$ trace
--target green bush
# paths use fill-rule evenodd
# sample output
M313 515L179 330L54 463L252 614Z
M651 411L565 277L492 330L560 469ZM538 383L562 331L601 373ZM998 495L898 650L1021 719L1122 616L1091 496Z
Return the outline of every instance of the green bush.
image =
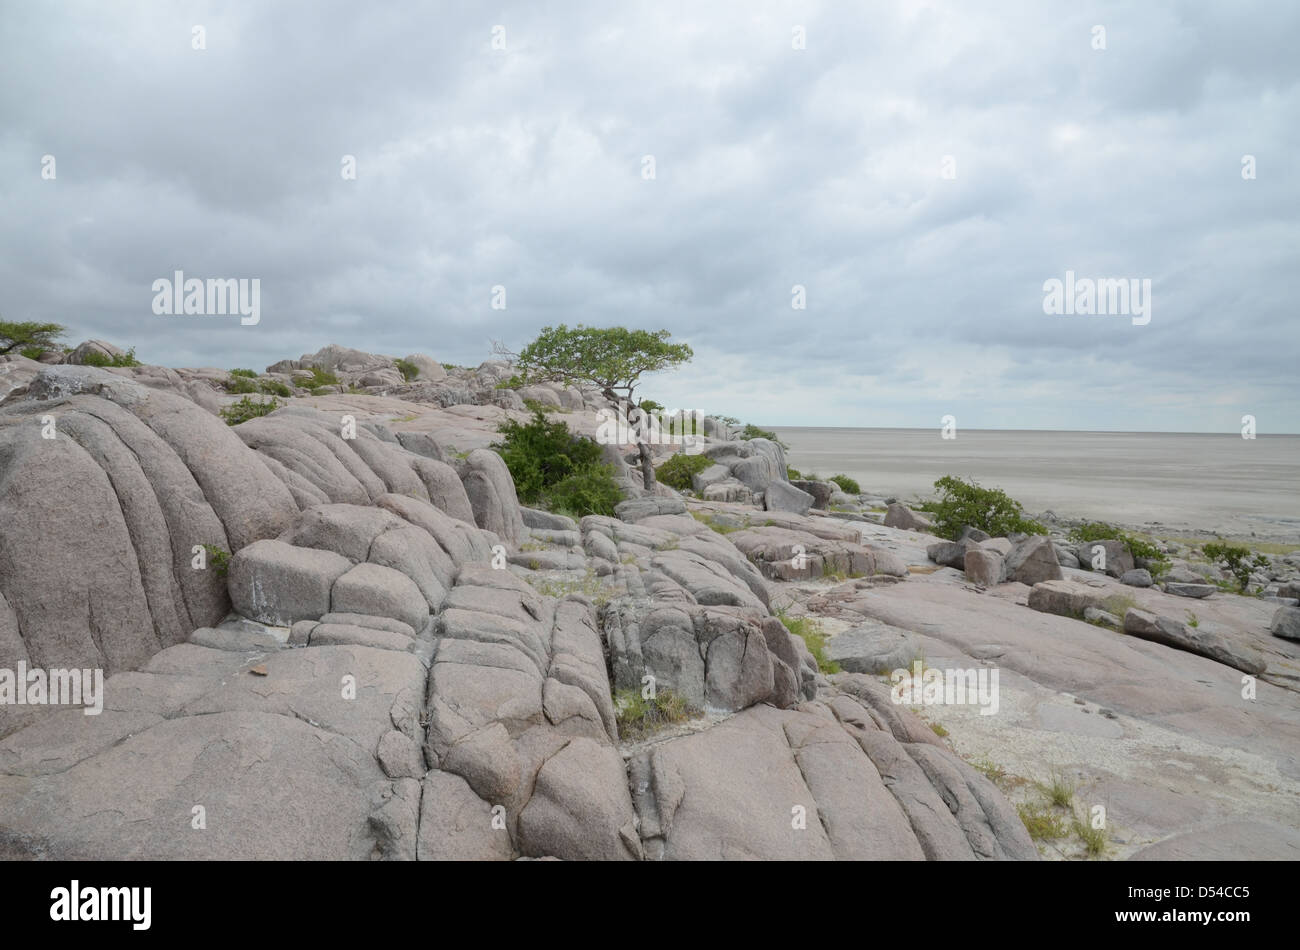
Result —
M110 357L97 351L87 351L82 358L82 365L101 367L130 367L142 365L136 357L134 348L130 348L124 353L118 354Z
M615 481L613 468L603 463L601 446L592 439L574 435L563 422L550 422L541 411L534 411L530 420L524 424L508 419L497 428L503 439L492 445L505 462L514 481L518 498L526 505L540 504L552 510L563 510L579 516L590 514L612 515L615 504L622 500L622 494Z
M253 394L261 391L255 380L239 375L232 374L225 384L226 391L233 394Z
M860 485L855 480L844 474L837 474L831 476L829 480L835 483L845 494L859 494L861 491Z
M219 577L227 577L231 556L230 552L213 545L205 544L201 546L206 550L207 559Z
M269 379L259 380L258 384L260 391L265 394L279 396L289 398L292 394L292 390L284 383L277 380Z
M955 540L967 525L976 527L995 537L1013 533L1048 534L1047 530L1043 525L1024 516L1022 504L1007 496L1002 490L982 487L973 481L968 482L955 476L944 476L935 482L934 486L940 493L940 497L925 507L931 513L936 531L941 536Z
M1082 543L1107 540L1118 540L1124 543L1132 556L1136 559L1144 559L1150 563L1149 570L1153 577L1159 577L1168 571L1170 566L1166 556L1154 543L1143 538L1129 534L1114 526L1101 522L1088 522L1070 529L1068 536L1071 540Z
M781 446L784 450L789 451L789 446L778 439L774 431L768 430L764 430L752 424L746 424L737 438L745 440L757 438L762 438L773 442Z
M787 466L787 478L792 481L804 479L804 476L797 470L791 467Z
M419 369L413 362L403 359L395 359L395 367L400 371L405 381L409 382L415 379L419 374Z
M251 369L237 368L229 371L232 376L237 376L252 379L256 379L259 374L255 371Z
M21 355L28 359L37 360L47 351L47 348L42 346L30 346L20 350Z
M314 389L325 386L334 386L339 385L339 380L337 376L334 372L326 370L320 367L311 367L312 379L304 381L307 388Z
M1202 550L1206 558L1213 563L1223 562L1237 581L1238 589L1244 593L1248 587L1252 570L1258 568L1266 568L1270 566L1268 558L1259 553L1250 561L1251 551L1248 547L1217 542L1212 542L1204 545Z
M679 491L692 489L692 476L701 472L713 464L713 460L704 454L691 455L684 452L677 452L656 469L656 479L661 482Z
M659 688L654 697L644 698L638 690L632 689L620 690L615 693L614 700L619 737L625 741L639 741L668 726L686 721L700 713L685 698L666 688Z
M220 411L221 417L231 426L235 426L251 419L267 415L280 407L279 401L273 397L267 401L257 401L245 395L245 397Z

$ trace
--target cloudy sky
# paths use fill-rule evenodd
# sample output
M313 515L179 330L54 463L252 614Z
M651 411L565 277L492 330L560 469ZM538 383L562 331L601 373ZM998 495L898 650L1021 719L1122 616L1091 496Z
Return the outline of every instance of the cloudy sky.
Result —
M964 427L1235 431L1249 412L1262 432L1300 432L1300 178L1300 6L1292 2L906 2L353 3L37 4L0 0L0 318L64 323L72 343L92 336L135 348L141 360L179 366L262 366L333 342L397 356L419 351L456 364L478 364L498 339L518 349L543 326L563 322L668 329L696 351L690 366L649 380L643 392L672 407L691 406L768 425L936 426L949 413ZM261 323L242 327L237 316L155 316L152 283L179 270L188 277L261 279ZM1151 280L1151 322L1135 326L1131 315L1044 314L1044 281L1077 277ZM506 309L492 309L492 287L505 287ZM792 307L795 285L805 288L806 310ZM343 177L344 156L355 156L355 180Z

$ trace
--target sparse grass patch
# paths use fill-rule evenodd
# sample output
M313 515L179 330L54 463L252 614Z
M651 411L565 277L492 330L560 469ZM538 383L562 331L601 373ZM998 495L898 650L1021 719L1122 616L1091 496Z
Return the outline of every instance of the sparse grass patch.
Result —
M933 722L929 724L933 732L941 738L948 736L949 734L948 730L939 723Z
M658 688L654 697L644 698L639 690L633 689L620 690L615 693L614 700L619 736L626 741L636 741L644 739L668 726L687 721L700 713L685 698L667 688Z
M220 410L221 417L230 426L235 426L251 419L267 415L280 407L279 400L273 397L266 401L257 401L245 395L241 400Z
M823 673L830 674L842 672L840 666L826 655L826 645L828 638L821 626L815 619L806 616L792 617L783 610L778 610L775 614L791 634L798 636L803 640Z
M1107 842L1107 836L1104 828L1094 828L1089 824L1077 818L1073 821L1073 830L1083 845L1085 853L1091 857L1099 857L1105 853Z
M588 598L598 607L602 606L620 592L602 582L592 568L588 568L584 576L579 579L554 579L528 578L529 583L541 594L559 599L571 594L579 594ZM539 563L535 561L529 565L535 570L539 568L531 566Z
M1060 773L1052 772L1046 783L1038 783L1038 786L1051 805L1072 810L1076 785Z
M1018 815L1033 841L1050 841L1065 837L1068 830L1063 816L1040 803L1023 803L1017 806Z
M1117 593L1108 596L1104 601L1103 609L1117 617L1122 621L1128 609L1137 606L1135 598L1130 595Z
M704 524L715 532L724 535L737 531L746 529L750 526L748 516L742 525L728 525L719 521L713 516L696 511L690 511L691 515L698 521Z
M1007 782L1008 774L1005 769L994 762L986 756L971 762L972 767L978 771L995 784L1001 786Z

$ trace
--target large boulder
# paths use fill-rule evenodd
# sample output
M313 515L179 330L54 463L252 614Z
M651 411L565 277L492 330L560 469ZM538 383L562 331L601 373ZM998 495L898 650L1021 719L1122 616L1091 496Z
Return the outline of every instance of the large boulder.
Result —
M766 510L774 510L791 512L800 515L805 514L813 504L814 496L784 481L775 480L769 482L764 492L764 505Z
M331 610L331 589L336 581L353 567L350 561L334 551L295 546L281 541L268 539L256 542L242 549L233 556L228 571L228 584L233 608L244 617L275 626L289 626L300 620L316 620Z
M1074 550L1081 568L1085 570L1100 570L1112 577L1119 578L1135 568L1134 560L1125 542L1118 540L1099 540L1078 544Z
M1292 640L1300 641L1300 608L1284 605L1277 610L1270 623L1269 630L1274 636Z
M883 522L885 526L921 532L933 532L933 523L925 516L913 511L900 503L894 503L887 506Z
M1033 586L1044 581L1063 579L1063 575L1055 549L1048 537L1041 535L1031 535L1016 546L1006 558L1006 573L1009 580Z
M1123 619L1125 633L1181 650L1201 655L1251 675L1257 675L1265 671L1266 663L1256 651L1232 642L1225 637L1208 630L1191 627L1172 618L1160 616L1137 608L1129 608Z
M475 522L479 527L492 532L512 546L520 544L527 537L513 480L507 467L499 455L489 449L474 449L458 466L458 471L473 511Z

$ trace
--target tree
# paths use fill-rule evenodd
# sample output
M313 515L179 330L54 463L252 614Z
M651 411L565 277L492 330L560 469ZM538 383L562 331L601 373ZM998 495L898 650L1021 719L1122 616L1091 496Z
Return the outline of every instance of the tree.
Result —
M65 332L65 327L52 323L22 322L12 322L0 321L0 355L5 355L16 349L32 347L49 348L57 345L57 338Z
M544 382L595 385L610 402L633 401L633 392L644 375L674 368L690 360L694 354L689 344L669 342L670 331L631 330L621 327L600 328L578 325L571 329L562 324L556 327L545 327L536 339L513 358L522 383ZM648 446L638 438L637 443L645 489L650 490L654 483L653 464ZM647 410L637 407L638 414Z

